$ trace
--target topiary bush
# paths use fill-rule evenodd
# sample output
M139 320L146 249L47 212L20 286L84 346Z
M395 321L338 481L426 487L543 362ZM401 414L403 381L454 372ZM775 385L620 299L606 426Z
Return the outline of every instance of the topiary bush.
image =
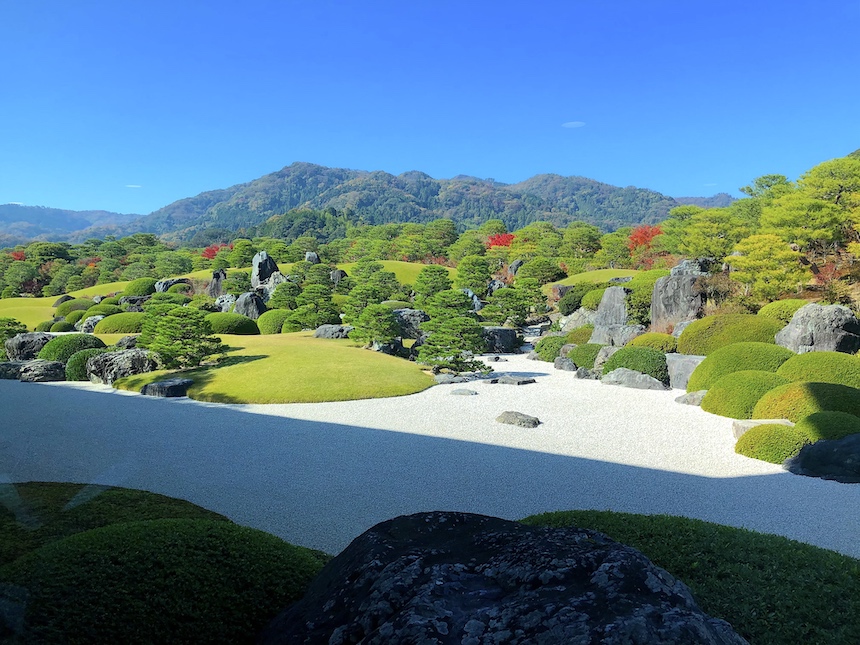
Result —
M632 280L622 285L629 290L626 299L629 324L638 324L649 325L651 321L651 304L654 287L657 280L670 274L669 270L661 269L653 269L638 273Z
M156 293L155 283L158 281L153 278L145 277L130 281L123 290L122 295L125 296L144 296Z
M626 368L648 375L668 385L669 377L665 353L649 347L636 347L626 346L617 351L608 359L603 368L603 374L607 374L615 369Z
M77 299L70 300L60 304L56 310L56 316L67 316L70 312L78 310L85 311L87 310L95 304L92 299L82 298L75 298Z
M762 396L772 389L787 384L788 380L772 372L757 370L742 370L724 376L711 385L701 403L702 409L713 414L736 419L750 419L756 404Z
M39 359L66 363L73 354L83 349L98 348L102 348L106 347L105 343L95 335L78 333L55 337L42 347L38 355Z
M152 294L151 298L143 304L144 310L147 305L164 304L174 304L179 306L187 304L191 301L190 297L179 293L161 292Z
M250 335L255 335L260 334L260 329L255 321L243 315L234 313L210 313L204 317L211 327L212 333L219 334Z
M627 343L628 346L641 347L649 347L667 353L674 352L677 348L677 339L669 334L654 332L650 332L641 335L633 339Z
M65 321L73 325L79 321L85 316L86 312L85 310L75 310L65 315Z
M784 324L788 324L797 310L811 302L801 299L785 299L772 302L762 307L756 315L780 321Z
M860 434L860 418L852 414L835 411L821 411L802 418L796 423L795 428L801 430L807 434L812 442L820 440L834 440L843 438L852 434Z
M110 334L117 333L128 334L141 333L146 314L142 312L122 312L102 319L96 325L94 329L94 333L99 334Z
M314 551L289 544L265 532L221 521L186 519L161 519L115 524L79 533L47 545L14 561L2 570L4 580L26 590L28 595L20 642L117 643L141 642L164 643L255 643L259 632L285 607L301 598L326 558Z
M54 323L53 319L48 321L44 321L37 324L34 329L37 332L49 332Z
M584 325L569 332L565 338L567 343L578 344L576 345L588 343L594 330L594 325Z
M777 373L784 377L789 381L806 381L811 382L834 383L856 388L860 388L860 361L858 357L838 352L823 351L825 352L812 352L792 356L779 367Z
M188 294L193 293L194 289L192 285L187 283L178 283L173 285L168 288L167 292L173 294Z
M89 381L86 366L88 358L96 355L110 351L110 348L105 347L103 348L93 348L81 350L71 355L66 363L66 380L71 381Z
M571 349L568 353L567 358L571 359L577 367L582 367L588 369L593 369L596 357L603 345L597 344L583 344Z
M720 348L733 343L746 342L758 342L775 344L774 335L785 326L781 321L751 314L725 314L721 315L707 316L692 323L684 329L678 340L678 351L683 354L708 355Z
M548 336L541 339L536 343L534 348L540 359L544 361L553 362L559 355L561 347L568 342L565 336Z
M731 344L716 350L706 357L695 369L691 375L688 384L687 391L691 392L708 389L715 382L728 374L743 370L755 370L772 372L776 373L780 366L795 355L792 351L774 344L754 342L742 342Z
M111 297L103 298L99 304L119 305L119 299L121 299L117 296L113 296Z
M261 314L257 321L257 325L261 334L280 334L284 323L292 314L292 310L282 309L272 309Z
M843 385L827 383L807 382L792 382L767 392L758 402L754 408L752 418L759 419L785 418L795 422L814 413L824 411L837 411L860 416L860 390Z
M805 432L794 427L777 424L762 424L751 429L742 435L735 444L735 452L748 457L776 464L782 464L785 460L798 454L804 445L811 443L810 439Z
M587 292L582 298L581 303L581 307L593 311L597 310L602 299L604 293L606 289L604 287L599 289L593 289Z
M96 315L101 315L108 316L124 312L122 308L116 305L104 304L101 303L88 308L82 317L85 318Z
M53 332L70 332L75 330L74 325L68 322L64 321L60 321L53 324L48 331Z

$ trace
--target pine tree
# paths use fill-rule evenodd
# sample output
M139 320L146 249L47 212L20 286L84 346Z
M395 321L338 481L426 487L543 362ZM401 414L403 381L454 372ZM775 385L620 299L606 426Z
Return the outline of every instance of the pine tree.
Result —
M483 362L473 359L472 355L483 351L486 346L482 332L482 328L474 319L462 316L454 316L429 321L421 324L421 328L431 333L419 348L418 362L433 366L435 372L444 367L456 372L471 371L488 371L489 369Z
M153 338L145 344L146 348L158 353L165 367L193 367L199 365L205 357L226 350L219 338L210 336L211 328L202 311L192 308L180 307L158 317Z

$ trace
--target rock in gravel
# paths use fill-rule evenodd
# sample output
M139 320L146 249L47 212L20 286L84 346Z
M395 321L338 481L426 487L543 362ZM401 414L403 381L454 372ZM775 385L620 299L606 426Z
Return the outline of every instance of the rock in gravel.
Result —
M799 354L814 351L834 351L854 354L860 347L860 322L849 308L841 305L830 305L808 304L796 311L788 325L775 335L776 344L787 348Z
M10 361L23 361L35 359L38 354L41 350L50 340L54 338L54 335L44 332L32 332L20 334L6 340L4 344L7 356Z
M572 359L560 356L555 359L553 364L555 369L566 371L577 371L578 367Z
M36 359L24 363L21 367L18 374L18 380L22 382L54 382L66 380L65 365L61 362Z
M451 391L451 395L470 396L477 395L478 393L477 391L469 389L462 388Z
M703 399L708 390L698 390L700 391L690 392L680 396L675 399L677 403L689 405L700 406Z
M542 422L536 417L531 416L515 411L505 411L495 419L500 423L513 425L525 428L535 428Z
M436 374L434 377L435 383L440 384L463 383L468 382L469 379L464 376L444 373L440 374Z
M860 434L853 434L837 440L821 440L803 447L798 455L789 459L784 463L784 467L792 473L845 483L860 483Z
M670 388L686 390L690 376L695 369L705 358L705 356L693 355L688 355L676 353L666 353L666 359L670 382Z
M535 378L523 377L518 377L507 375L502 375L504 376L489 379L489 383L493 384L514 385L522 385L531 384L536 382Z
M751 429L759 425L767 424L770 425L774 424L790 426L791 427L795 425L794 422L787 419L739 419L733 421L732 432L735 439L739 439L744 434Z
M667 388L662 382L650 376L637 371L622 367L614 370L602 376L601 381L604 384L617 385L630 388L656 390L666 390Z
M194 383L191 379L181 378L174 378L154 382L144 385L139 392L143 395L168 398L183 397L187 396L188 387Z
M18 380L20 372L23 366L27 364L28 361L4 361L0 363L0 380Z
M579 379L592 380L599 380L601 375L599 371L593 369L589 370L590 369L584 367L580 367L576 370L575 377Z
M615 542L602 533L580 528L543 528L481 515L438 511L394 518L370 528L323 568L302 599L277 616L259 637L262 645L348 644L381 645L420 643L424 645L538 644L669 645L746 645L727 622L707 615L699 608L688 587L635 549Z
M518 352L521 341L516 329L494 326L492 327L484 327L482 330L482 336L487 346L486 353L495 354L514 353Z

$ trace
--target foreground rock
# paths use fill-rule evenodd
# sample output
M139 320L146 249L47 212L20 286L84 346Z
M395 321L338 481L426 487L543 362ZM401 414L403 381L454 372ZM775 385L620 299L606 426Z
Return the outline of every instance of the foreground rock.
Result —
M2 361L0 364L0 380L18 380L21 369L28 361Z
M402 338L416 339L420 338L426 334L420 328L420 324L430 320L430 316L424 311L419 309L405 308L400 309L395 309L393 312L399 326Z
M572 359L560 356L555 358L553 364L555 369L566 371L572 371L574 372L578 370L578 366L574 362Z
M355 328L350 325L345 325L327 324L317 327L313 334L313 337L327 339L341 339L348 338L348 334Z
M648 375L626 368L621 367L614 370L602 376L601 381L604 384L617 385L630 388L654 390L666 390L667 388L662 382Z
M695 286L698 278L707 274L698 261L684 260L671 270L670 275L660 278L656 282L652 293L651 308L651 320L652 330L662 331L682 322L702 317L705 301L704 294Z
M811 445L804 446L798 455L787 460L784 465L786 469L795 474L837 481L843 483L860 483L860 434L853 434L837 440L820 440Z
M66 377L65 370L65 366L62 362L37 359L24 362L18 373L18 380L22 382L50 382L65 381Z
M676 353L667 353L666 358L667 365L670 381L670 388L677 389L686 390L689 379L692 373L695 369L705 358L705 356L680 354Z
M33 332L29 333L19 334L6 340L4 345L9 361L23 361L35 359L38 354L41 350L50 340L54 338L54 335L44 332Z
M747 643L724 621L710 617L699 608L687 586L650 562L644 555L597 532L576 528L536 528L497 518L462 513L436 512L399 517L380 524L361 535L323 569L303 598L276 618L259 638L264 645L337 644L388 645L392 643L450 644L569 645L578 643L678 645L683 644L740 645Z
M515 411L505 411L495 419L497 422L527 428L536 428L542 423L538 418Z
M487 346L486 353L497 354L515 353L519 351L521 340L516 329L496 326L482 328L482 336Z
M234 313L243 315L255 321L263 313L268 310L262 298L255 293L251 292L247 292L240 295L236 300L233 309Z
M75 325L76 329L83 333L92 334L96 326L106 316L99 314L97 315L93 315L79 321Z
M174 378L172 379L167 379L150 383L143 386L140 391L142 395L168 398L183 397L187 396L188 387L194 383L191 379L183 378Z
M87 374L89 379L92 383L111 385L119 378L145 373L158 369L158 363L153 353L143 349L130 349L120 351L103 353L90 357L87 362Z
M815 351L834 351L854 354L860 347L860 322L849 308L841 305L827 305L809 304L800 308L786 327L776 334L776 343L797 353L805 353Z

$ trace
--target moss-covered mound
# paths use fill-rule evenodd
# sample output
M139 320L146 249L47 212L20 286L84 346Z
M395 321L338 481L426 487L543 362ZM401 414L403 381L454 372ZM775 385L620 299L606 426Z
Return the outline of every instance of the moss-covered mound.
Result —
M39 323L35 326L34 330L38 332L49 332L51 328L55 323L53 320L46 320L48 321L43 321Z
M58 321L60 322L53 323L48 331L53 332L70 332L75 330L74 324L64 321Z
M757 315L777 320L784 324L788 324L797 310L810 303L806 300L800 299L785 299L773 302L766 305L759 310Z
M86 310L75 310L65 315L65 321L74 325L84 317Z
M708 390L701 404L702 409L713 414L738 419L750 419L756 404L763 395L774 388L788 383L787 379L768 371L752 370L743 370L726 375L714 383Z
M593 369L596 357L603 345L586 343L586 344L579 345L568 352L567 358L571 359L577 367L582 367L588 369Z
M108 347L102 348L93 348L81 350L71 355L66 363L66 381L89 381L86 368L87 360L91 357L106 352L111 351Z
M123 309L117 305L104 304L100 303L89 308L84 314L83 318L98 315L108 316L116 314L122 313Z
M548 336L539 340L535 345L535 351L542 361L553 362L559 355L561 347L568 342L565 336Z
M763 395L754 408L752 419L763 419L785 418L795 422L816 412L827 411L837 411L860 416L860 390L839 384L808 382L793 382L776 388Z
M73 354L84 349L98 348L102 348L106 347L105 343L95 335L75 333L56 337L50 340L39 352L38 358L46 360L55 361L66 363Z
M94 333L99 334L105 334L118 333L127 334L140 333L142 329L143 324L146 314L142 312L124 312L104 318L97 323L94 329Z
M86 311L95 304L92 299L84 298L75 298L77 299L70 300L60 304L57 308L55 314L57 316L66 316L73 311Z
M122 294L124 296L142 296L154 294L156 291L155 285L157 281L153 278L143 277L129 282L124 288Z
M113 296L111 297L103 298L100 303L100 304L104 304L119 305L119 300L121 299L117 296Z
M677 339L669 334L654 332L649 332L636 337L628 343L629 346L640 347L649 347L666 353L675 352L677 348Z
M669 377L665 353L649 347L638 347L626 346L614 353L603 366L603 374L607 374L612 371L619 368L627 368L650 376L668 385Z
M744 370L752 370L776 372L782 364L795 355L792 351L777 345L757 342L742 342L731 344L716 350L705 358L694 370L688 382L687 390L691 392L708 389L717 381L728 374Z
M161 519L111 525L81 533L50 544L19 559L0 570L3 579L26 590L28 596L22 638L23 642L63 642L118 643L137 642L168 643L252 643L261 629L285 607L301 598L309 583L322 566L322 559L314 552L287 543L264 532L224 522L186 519Z
M856 388L860 388L860 358L840 352L811 352L793 356L779 367L776 372L790 381L800 381L834 383Z
M594 325L584 325L569 332L566 336L566 342L578 345L588 343L593 333Z
M221 312L215 312L205 316L206 321L208 321L214 334L256 335L260 334L259 327L255 321L241 314Z
M147 305L164 304L174 304L180 306L184 305L190 302L191 298L183 294L166 292L162 292L152 294L151 298L142 305L145 310Z
M725 314L705 317L692 323L684 329L678 340L678 351L683 354L708 355L720 348L734 343L751 342L774 343L775 334L785 326L781 321L750 314Z
M290 316L294 312L286 309L272 309L261 314L257 321L257 325L261 334L280 334L284 323Z
M812 442L820 440L831 440L840 439L852 434L860 433L860 417L842 412L826 411L812 414L801 419L796 423L795 428L801 430L807 434Z
M604 294L605 288L594 289L587 292L581 299L581 307L593 311L597 310Z
M813 443L805 432L794 427L777 424L762 424L751 429L742 435L735 444L735 452L748 457L776 464L782 464L785 460L798 454L804 445Z

